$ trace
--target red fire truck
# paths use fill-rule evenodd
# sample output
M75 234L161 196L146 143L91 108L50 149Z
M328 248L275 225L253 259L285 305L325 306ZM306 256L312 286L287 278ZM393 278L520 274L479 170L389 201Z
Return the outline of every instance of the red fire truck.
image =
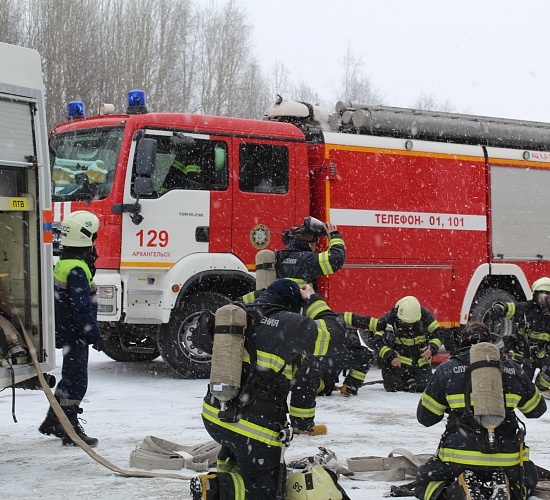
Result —
M282 249L281 232L311 215L337 224L348 248L345 268L320 282L320 289L334 310L381 316L403 295L415 295L446 328L454 329L471 318L484 319L493 300L525 299L533 280L550 272L550 222L546 195L550 187L550 128L549 124L339 102L332 116L317 107L280 99L270 107L266 121L184 114L148 113L143 92L131 91L127 114L112 114L112 105L100 105L99 116L85 118L82 102L69 103L71 120L54 128L50 140L54 226L71 211L89 209L100 217L96 282L99 289L99 316L105 336L103 348L112 359L123 361L151 360L160 355L180 376L208 376L210 356L197 347L197 315L204 308L214 308L255 289L255 255L260 249Z

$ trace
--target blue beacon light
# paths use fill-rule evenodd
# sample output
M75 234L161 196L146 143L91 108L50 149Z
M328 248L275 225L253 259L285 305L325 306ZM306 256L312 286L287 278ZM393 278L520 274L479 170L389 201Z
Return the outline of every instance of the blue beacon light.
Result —
M147 113L146 104L146 96L144 91L140 90L131 90L128 94L128 105L127 114L136 114Z
M85 111L84 104L82 101L72 101L68 103L68 116L70 120L84 118Z

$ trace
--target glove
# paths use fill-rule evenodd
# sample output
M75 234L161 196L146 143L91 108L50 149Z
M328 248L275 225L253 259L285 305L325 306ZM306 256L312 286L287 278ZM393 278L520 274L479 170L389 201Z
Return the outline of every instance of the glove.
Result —
M497 319L505 316L506 310L506 305L502 302L494 302L491 308L491 315L492 319Z
M378 319L377 326L377 331L378 331L382 332L386 330L387 326L387 321L383 319Z

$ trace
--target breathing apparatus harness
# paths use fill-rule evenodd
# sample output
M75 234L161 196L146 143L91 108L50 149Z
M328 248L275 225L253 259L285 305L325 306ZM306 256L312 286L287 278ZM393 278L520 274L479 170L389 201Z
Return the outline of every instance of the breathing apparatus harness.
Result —
M458 359L462 362L467 364L466 373L466 378L464 386L464 399L465 403L464 412L460 414L451 410L445 431L442 437L442 441L450 434L458 431L463 432L469 435L474 435L479 448L484 453L495 453L499 436L505 435L510 436L513 432L522 453L523 448L523 441L525 434L525 424L516 416L515 412L507 412L502 422L496 427L493 436L485 426L483 426L472 410L471 396L472 392L472 371L485 367L496 368L502 373L502 368L500 360L493 360L487 359L468 364L462 355L466 353L459 353L459 355L452 357ZM502 394L504 401L507 399L503 388Z

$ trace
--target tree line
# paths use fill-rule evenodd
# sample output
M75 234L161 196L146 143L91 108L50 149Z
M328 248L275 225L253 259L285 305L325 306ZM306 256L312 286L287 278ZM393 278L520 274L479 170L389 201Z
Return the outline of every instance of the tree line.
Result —
M298 100L318 102L315 89L304 83L294 83L287 68L279 61L268 73L263 70L252 49L252 27L237 0L228 0L222 7L214 3L188 0L0 0L0 41L33 48L41 53L46 91L46 110L49 127L66 120L68 101L84 101L88 115L96 114L98 103L113 103L118 112L125 112L127 91L141 88L148 94L148 110L195 113L260 119L277 94ZM342 70L339 99L354 102L381 104L383 99L362 70L362 61L349 49L341 60ZM423 105L438 106L431 97L421 96Z

